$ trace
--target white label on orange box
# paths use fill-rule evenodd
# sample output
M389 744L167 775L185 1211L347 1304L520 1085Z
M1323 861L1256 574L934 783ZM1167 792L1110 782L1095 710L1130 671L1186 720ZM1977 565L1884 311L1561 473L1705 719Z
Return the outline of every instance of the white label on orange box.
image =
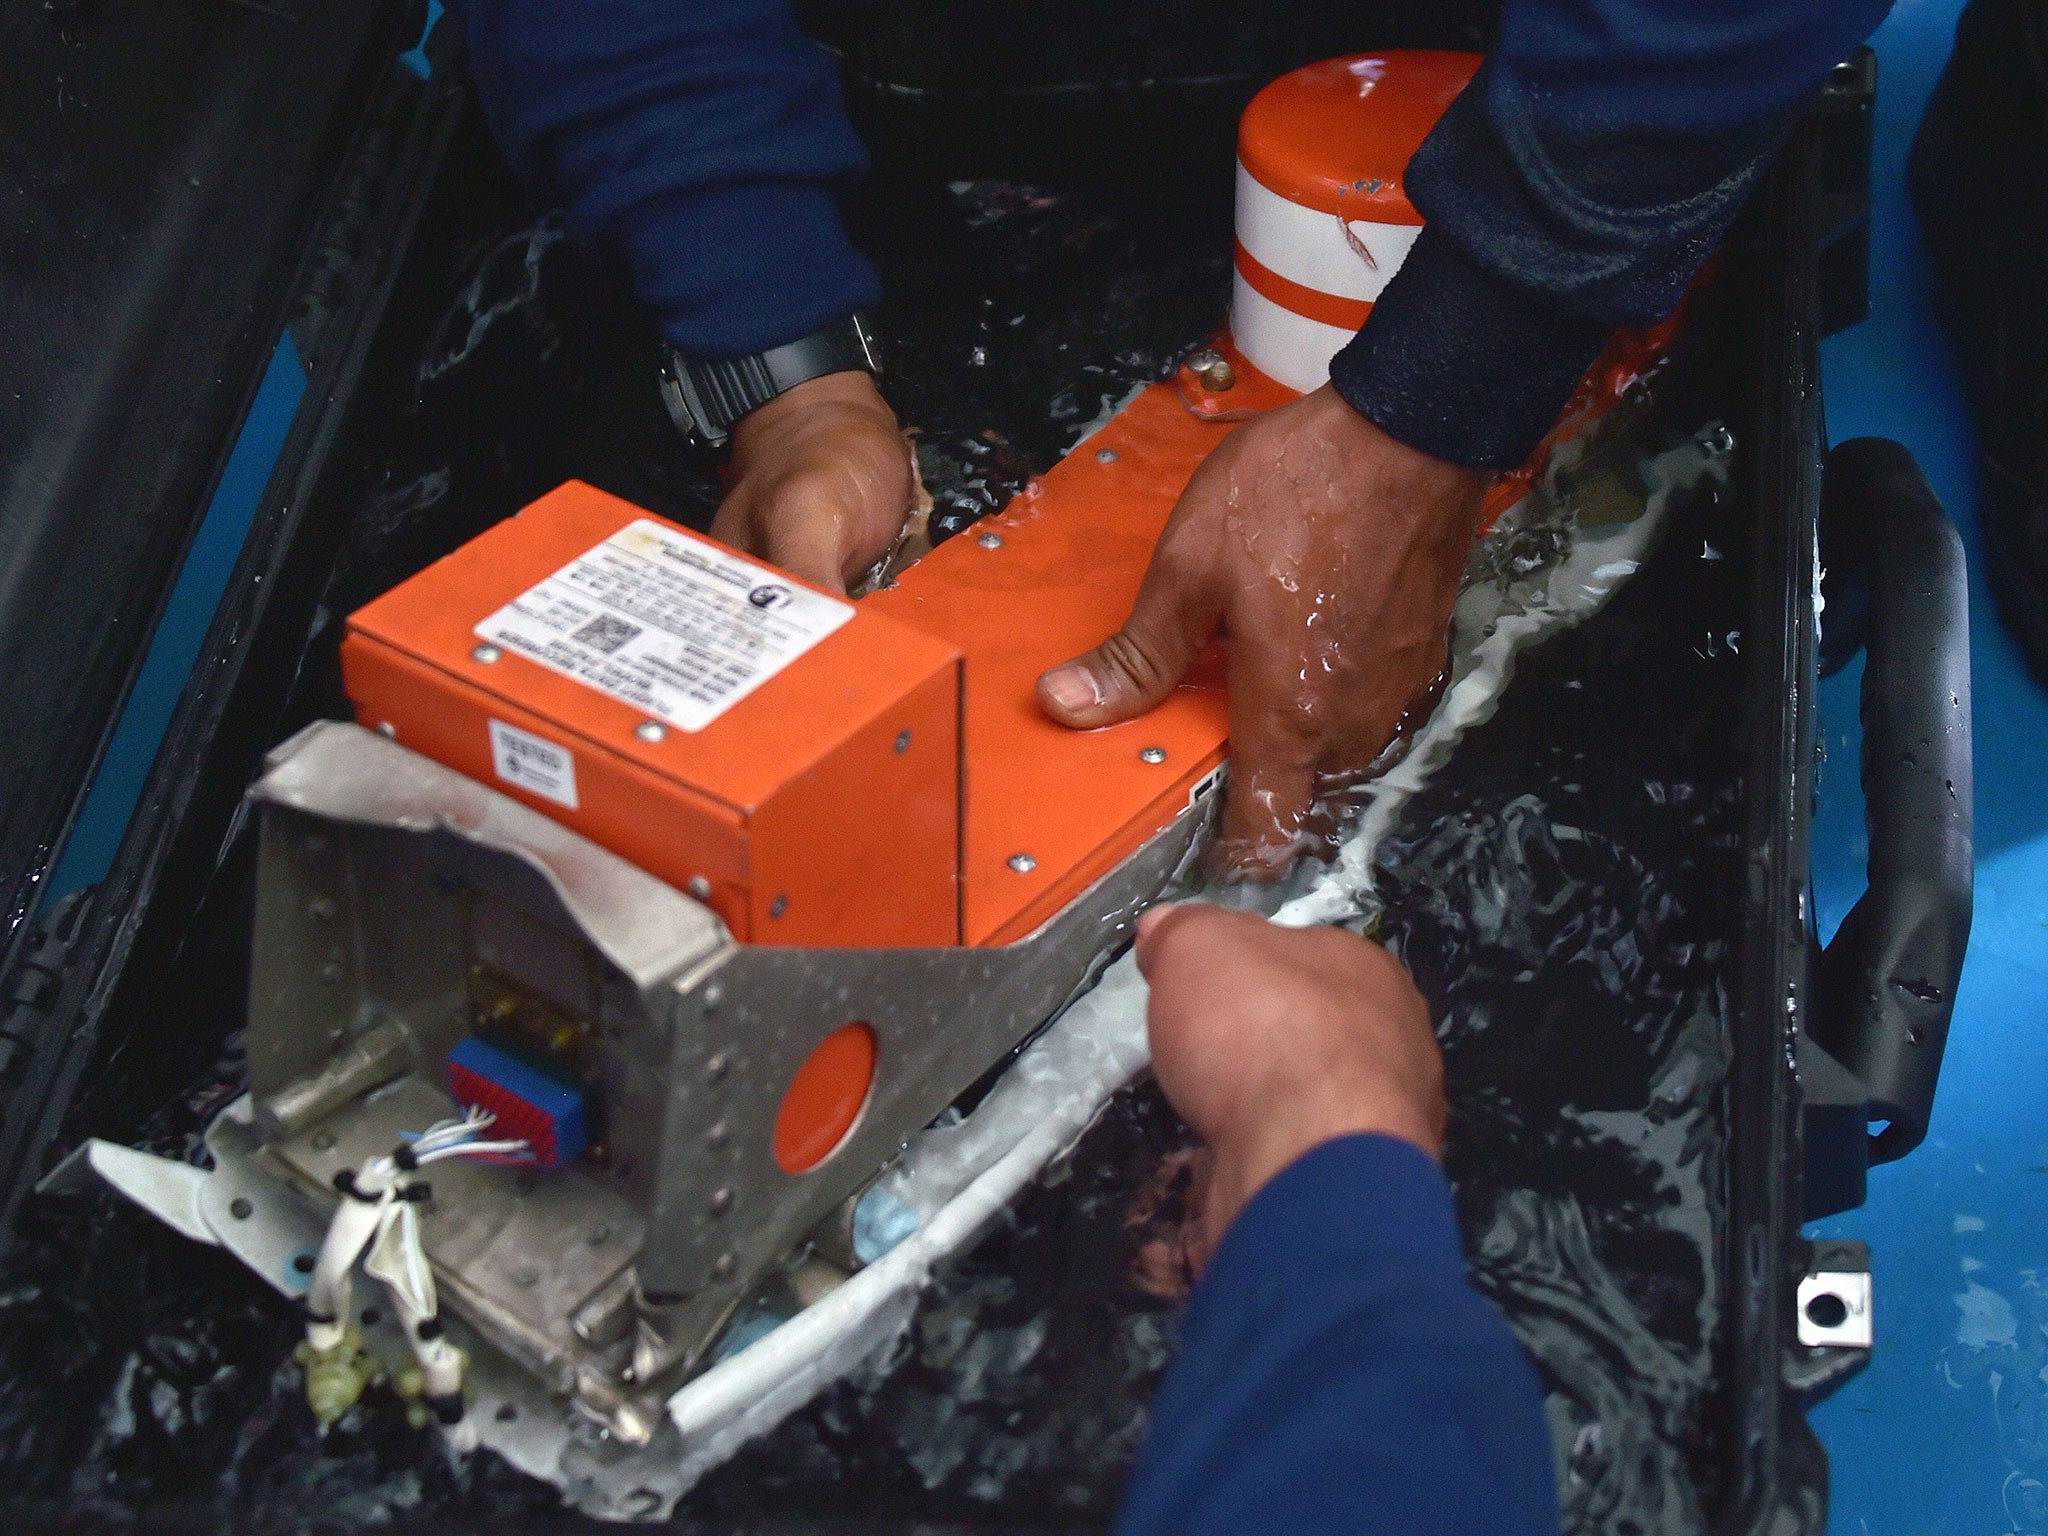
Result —
M578 808L574 756L567 747L492 718L488 722L494 768L498 776L506 782L574 810Z
M629 524L477 625L473 633L690 732L702 729L854 616L853 605L809 590L703 540L644 519Z

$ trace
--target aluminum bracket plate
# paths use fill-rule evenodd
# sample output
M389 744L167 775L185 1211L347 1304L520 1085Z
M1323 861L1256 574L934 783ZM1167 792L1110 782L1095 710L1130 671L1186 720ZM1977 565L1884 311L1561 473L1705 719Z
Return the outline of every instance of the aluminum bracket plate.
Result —
M326 722L279 747L251 796L262 818L248 1044L256 1112L236 1130L316 1208L331 1208L333 1177L455 1111L439 1080L444 1056L510 998L559 1031L592 1096L599 1145L574 1167L539 1171L437 1163L422 1234L451 1310L552 1390L573 1395L626 1439L650 1434L661 1398L700 1366L734 1310L916 1134L1061 1011L1131 939L1138 913L1181 871L1214 807L1218 784L1030 937L1009 946L835 951L736 945L711 911L564 827L453 771L356 726ZM868 1098L840 1143L819 1165L793 1176L775 1159L773 1125L796 1071L827 1036L855 1021L872 1030L878 1047Z

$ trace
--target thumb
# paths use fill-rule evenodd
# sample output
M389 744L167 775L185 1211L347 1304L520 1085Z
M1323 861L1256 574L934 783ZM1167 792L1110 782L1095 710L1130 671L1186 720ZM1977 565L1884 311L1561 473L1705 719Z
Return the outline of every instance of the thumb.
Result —
M1037 696L1044 711L1055 721L1072 729L1091 729L1133 719L1159 705L1179 683L1199 648L1215 635L1219 619L1218 607L1156 558L1141 587L1133 611L1121 629L1084 654L1047 671L1038 679Z

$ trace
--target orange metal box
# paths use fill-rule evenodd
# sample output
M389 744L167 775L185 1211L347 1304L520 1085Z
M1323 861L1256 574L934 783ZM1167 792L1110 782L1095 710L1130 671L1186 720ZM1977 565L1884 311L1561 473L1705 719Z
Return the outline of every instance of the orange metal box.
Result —
M1022 940L1189 806L1191 797L1223 760L1229 728L1220 654L1208 654L1166 701L1139 720L1080 733L1056 725L1036 704L1035 683L1041 671L1088 649L1119 626L1129 612L1161 530L1194 469L1229 429L1191 415L1172 385L1154 385L1001 512L945 543L900 575L896 585L862 600L863 610L887 614L957 647L964 657L963 916L965 943L993 946Z
M960 656L953 646L878 612L829 595L587 485L569 482L351 616L342 652L345 681L361 721L554 817L714 907L741 940L805 945L904 946L960 943Z

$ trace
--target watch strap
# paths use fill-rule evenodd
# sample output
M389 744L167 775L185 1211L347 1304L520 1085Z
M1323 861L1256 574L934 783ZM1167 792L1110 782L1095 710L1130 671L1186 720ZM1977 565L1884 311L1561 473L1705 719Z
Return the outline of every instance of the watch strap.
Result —
M753 410L802 383L828 374L859 370L878 376L882 370L879 344L867 319L857 312L795 341L758 353L727 359L690 358L671 345L666 347L662 381L664 398L678 427L693 440L711 448L724 448L733 425Z

